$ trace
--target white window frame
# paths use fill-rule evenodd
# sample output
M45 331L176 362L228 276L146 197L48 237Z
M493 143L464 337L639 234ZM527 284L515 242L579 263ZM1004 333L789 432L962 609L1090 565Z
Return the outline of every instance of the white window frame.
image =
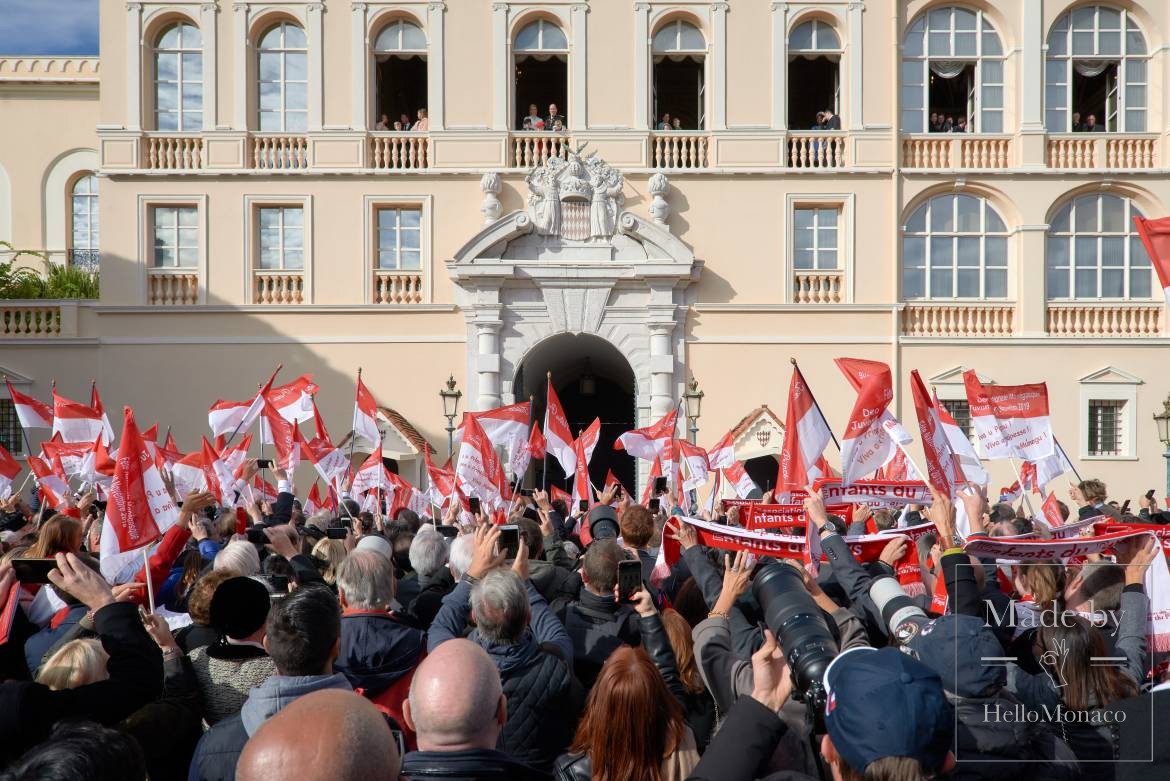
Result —
M86 171L75 177L69 189L69 211L70 217L68 229L69 247L71 251L100 251L100 181L95 172ZM84 200L86 207L85 211L89 221L85 234L84 246L79 246L76 240L77 235L75 227L79 210L75 206L79 198ZM77 189L85 180L92 180L92 190L86 193L78 193Z
M979 194L967 192L942 192L931 196L917 205L909 213L899 232L899 298L903 301L971 301L986 300L1010 302L1012 291L1012 230L991 200ZM935 200L956 197L951 206L957 216L957 199L960 195L972 198L980 203L980 227L973 231L959 231L957 224L948 231L935 232L931 226ZM952 248L950 269L952 274L952 296L934 296L931 291L932 254L931 245L935 237L950 239ZM987 295L987 238L999 238L1005 241L1005 264L1001 267L1004 271L1005 283L1004 295L992 298ZM911 298L906 295L906 241L910 238L924 239L923 269L924 281L922 296ZM979 293L972 296L957 296L959 269L979 269ZM979 242L979 266L960 266L957 240L974 238ZM924 231L911 233L908 228L911 218L924 209ZM987 231L987 213L989 209L1005 227L1003 232Z
M1054 217L1065 210L1069 210L1068 231L1054 232L1053 225L1055 219L1050 223L1045 235L1045 287L1051 270L1049 252L1050 239L1057 238L1067 239L1069 252L1067 270L1069 295L1058 297L1047 294L1048 300L1061 302L1106 301L1148 302L1160 299L1160 285L1145 250L1138 237L1132 221L1133 216L1144 216L1133 199L1121 194L1105 192L1086 193L1066 200L1055 213ZM1109 268L1121 269L1123 278L1123 295L1119 297L1089 296L1079 297L1076 292L1077 248L1077 238L1094 239L1097 245L1096 257L1097 293L1101 293L1104 249L1101 242L1107 238L1122 238L1124 259L1122 266ZM1101 224L1101 200L1106 197L1120 198L1125 208L1125 214L1121 223L1125 226L1125 233L1116 233L1097 230L1091 231L1077 231L1075 221L1075 209L1079 208L1077 204L1091 199L1096 202L1097 222ZM1131 273L1135 268L1133 264L1135 247L1147 261L1146 270L1150 277L1150 296L1136 297L1130 293Z
M154 127L156 131L171 133L192 133L201 131L204 126L203 113L206 97L203 92L204 83L203 68L203 35L199 26L188 20L182 19L166 26L157 34L152 52L153 63L152 85L153 115ZM177 55L176 80L164 82L177 85L177 105L174 111L161 112L159 106L159 86L161 82L159 78L159 54L173 54ZM198 48L189 48L182 43L176 48L162 48L161 42L164 35L174 28L183 26L191 28L199 35L200 43ZM198 80L185 78L184 54L198 53L201 60L201 71ZM200 91L200 101L198 109L188 109L184 106L183 91L186 84L197 84ZM160 127L159 118L161 113L174 114L177 119L177 127L172 130L164 130ZM187 129L183 127L184 117L191 114L198 114L199 120L194 128ZM180 39L184 34L180 30Z
M364 244L365 272L363 276L363 301L368 304L373 301L374 292L372 283L374 272L378 270L377 258L378 246L375 237L377 230L377 212L381 209L417 208L420 212L420 268L416 270L399 270L403 274L419 274L422 279L422 304L431 303L433 265L432 260L433 237L432 232L433 195L366 195L364 199ZM398 306L417 308L418 304L403 304ZM378 304L379 309L395 304Z
M255 61L256 72L254 82L256 93L255 120L257 133L292 133L299 134L308 132L312 125L311 118L313 97L310 93L311 79L310 43L308 30L298 22L281 20L264 28L256 38ZM266 83L279 85L280 105L278 113L280 120L280 129L262 129L262 115L274 111L262 109L262 85ZM261 60L264 54L278 55L280 62L280 75L278 80L264 80L261 76ZM287 104L288 84L303 83L305 87L305 104L303 108L289 108ZM287 78L288 58L293 55L299 55L305 58L305 80L292 80ZM286 27L296 27L305 36L306 42L304 47L287 47L284 40ZM289 112L303 113L305 117L305 130L288 130ZM278 48L264 48L260 42L276 28L280 28L281 42Z
M1138 386L1144 383L1141 378L1112 367L1106 367L1079 379L1078 435L1079 443L1079 459L1090 461L1136 461L1137 423L1138 411L1137 400ZM1124 405L1119 428L1122 448L1120 455L1091 455L1089 448L1089 419L1090 403L1097 401L1123 401Z
M841 287L841 303L851 303L854 299L854 240L856 223L855 195L851 193L838 193L816 194L786 194L785 205L785 229L784 244L785 290L786 300L791 304L795 299L794 278L797 271L794 264L795 212L796 208L834 208L838 210L838 273L842 274Z
M150 261L152 270L171 269L177 271L197 268L198 260L198 253L200 244L198 240L199 222L198 207L194 204L187 205L175 204L154 204L151 208L151 221L150 230L152 251ZM168 224L163 226L169 233L173 233L174 245L166 245L175 251L176 264L164 266L159 264L157 253L157 238L159 231L160 210L174 211L174 221L168 220ZM183 266L179 261L182 250L192 248L183 244L180 232L183 228L179 219L179 212L187 210L194 211L196 242L193 248L196 253L196 261L194 266Z
M246 194L244 198L245 219L246 223L243 239L245 262L243 272L243 300L246 305L253 305L253 280L255 271L273 271L259 268L259 209L267 207L278 208L299 208L303 209L304 233L303 255L304 261L303 268L299 271L303 276L302 303L293 306L302 307L313 303L314 293L314 258L313 195L276 195ZM258 305L269 311L273 305ZM286 273L299 273L290 269Z
M139 245L138 249L139 281L138 301L143 305L149 305L149 276L152 270L159 268L154 265L153 252L153 211L155 207L188 207L193 206L197 209L198 247L198 261L194 268L180 268L164 267L159 273L188 273L195 272L199 280L197 303L206 304L208 273L208 198L207 194L186 196L140 194L138 198L138 227Z

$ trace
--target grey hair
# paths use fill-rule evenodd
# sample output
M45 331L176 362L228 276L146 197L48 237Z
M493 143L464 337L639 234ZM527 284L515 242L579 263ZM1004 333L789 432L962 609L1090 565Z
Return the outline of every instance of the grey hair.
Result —
M252 576L260 573L260 563L258 551L253 544L245 540L233 540L226 545L216 554L213 566L214 570L230 569L242 576Z
M528 625L530 614L528 595L523 582L512 569L495 569L486 574L471 590L471 604L479 635L490 642L508 644L516 643Z
M446 539L429 524L421 527L411 543L409 550L409 558L412 568L421 576L432 576L439 572L446 565L448 558L448 550Z
M459 580L470 567L473 558L475 542L474 535L466 534L459 536L452 540L448 554L449 567L455 580Z
M337 587L344 596L347 606L365 610L384 610L390 607L394 597L395 589L393 564L386 557L373 551L363 550L354 550L341 563L337 570Z

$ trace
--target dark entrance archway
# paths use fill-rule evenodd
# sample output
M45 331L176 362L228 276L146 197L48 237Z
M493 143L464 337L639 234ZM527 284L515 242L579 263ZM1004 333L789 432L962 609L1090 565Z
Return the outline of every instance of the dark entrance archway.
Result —
M633 369L620 351L607 341L591 334L572 334L564 333L549 338L532 347L519 364L514 383L515 400L519 402L533 396L535 419L543 425L547 395L545 377L551 371L553 386L565 410L574 437L598 417L601 422L599 441L590 463L590 479L600 490L610 469L628 490L636 490L634 460L623 451L614 451L613 444L619 435L636 426L635 390L636 384ZM570 491L565 474L556 459L549 457L547 461L547 476L543 474L544 465L538 460L530 467L526 485L540 486L544 481Z

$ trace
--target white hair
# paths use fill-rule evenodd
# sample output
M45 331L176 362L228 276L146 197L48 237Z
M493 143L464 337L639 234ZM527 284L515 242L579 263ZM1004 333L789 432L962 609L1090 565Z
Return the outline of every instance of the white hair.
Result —
M451 542L448 557L448 566L457 582L470 567L473 558L475 542L474 535L466 534L457 537Z
M432 576L439 572L448 562L448 548L446 540L432 525L423 525L410 544L409 557L412 568L421 576Z
M394 569L389 559L375 551L358 549L349 554L338 567L336 577L338 589L344 596L347 606L365 610L384 610L391 606L394 596Z
M260 566L259 553L253 544L245 540L233 540L223 547L214 559L213 570L229 569L242 576L252 576L260 573Z
M510 644L517 641L528 624L530 612L528 594L522 579L510 569L497 568L487 573L471 590L470 602L475 618L476 630L480 636L494 643Z

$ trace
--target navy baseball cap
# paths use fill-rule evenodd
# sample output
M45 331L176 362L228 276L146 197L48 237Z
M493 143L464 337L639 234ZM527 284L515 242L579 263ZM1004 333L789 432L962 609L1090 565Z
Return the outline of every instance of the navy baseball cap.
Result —
M590 533L593 539L617 538L619 534L619 525L615 509L608 505L596 505L588 513Z
M863 773L870 762L887 757L905 757L918 760L928 772L942 769L952 745L954 730L954 712L945 695L940 677L922 663L894 648L873 649L868 647L849 650L836 657L826 670L825 683L827 692L826 727L837 753L856 773Z
M923 626L921 630L906 646L909 653L939 675L945 690L961 697L986 697L1007 684L1007 666L995 660L1004 655L1004 650L994 634L982 619L969 615L948 614L931 621Z

